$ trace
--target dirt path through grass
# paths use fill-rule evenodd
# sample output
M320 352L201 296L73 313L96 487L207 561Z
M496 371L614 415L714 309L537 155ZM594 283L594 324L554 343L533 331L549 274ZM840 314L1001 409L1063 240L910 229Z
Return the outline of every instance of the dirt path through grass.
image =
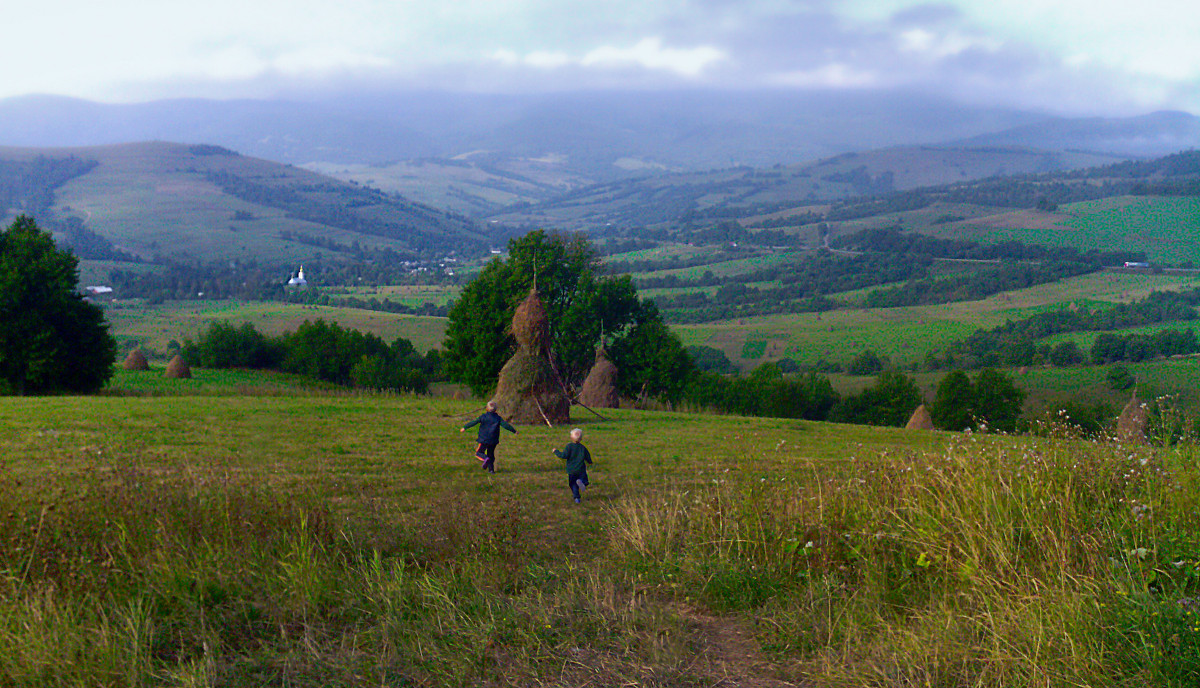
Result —
M699 662L705 666L704 671L714 679L713 688L788 688L802 686L806 684L783 681L775 677L778 673L778 665L764 656L751 628L743 620L729 616L715 616L693 609L683 609L680 613L690 624L694 633L699 636L701 649Z

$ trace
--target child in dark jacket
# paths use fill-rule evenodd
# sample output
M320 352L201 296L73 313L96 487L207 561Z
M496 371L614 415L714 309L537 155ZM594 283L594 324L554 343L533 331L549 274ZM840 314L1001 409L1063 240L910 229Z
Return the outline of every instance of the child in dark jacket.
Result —
M460 432L476 425L480 425L477 436L478 448L475 455L483 461L482 468L490 473L495 473L495 449L500 440L500 429L503 428L515 434L517 430L511 425L502 419L496 412L497 406L495 401L487 401L485 413L478 418L464 425Z
M576 504L581 502L581 493L589 484L586 466L593 463L589 451L581 442L583 431L577 428L570 431L571 442L567 444L564 450L554 450L554 455L565 460L568 474L568 482Z

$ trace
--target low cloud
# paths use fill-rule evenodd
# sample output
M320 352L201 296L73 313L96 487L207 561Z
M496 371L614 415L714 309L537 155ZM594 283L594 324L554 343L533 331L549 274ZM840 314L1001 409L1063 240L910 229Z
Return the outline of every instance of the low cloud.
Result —
M606 46L590 51L580 60L580 64L586 67L626 67L633 66L654 70L662 70L689 77L697 77L713 64L728 59L728 55L723 50L710 46L700 46L692 48L674 48L664 47L660 38L647 38L628 48Z
M676 48L665 46L660 38L650 36L628 47L604 46L589 51L579 56L573 56L561 51L535 51L522 55L510 49L498 50L491 56L493 60L507 66L524 66L542 69L554 69L568 67L578 67L594 69L625 69L632 68L665 72L689 78L700 77L710 66L728 59L727 52L708 45L689 48Z
M814 69L806 70L796 70L770 75L767 79L768 85L814 89L860 89L882 85L880 77L873 71L861 70L843 63L831 63Z

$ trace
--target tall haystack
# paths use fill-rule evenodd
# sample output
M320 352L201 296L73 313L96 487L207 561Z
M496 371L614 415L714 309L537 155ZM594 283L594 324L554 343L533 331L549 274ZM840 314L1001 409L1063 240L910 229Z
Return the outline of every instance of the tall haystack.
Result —
M1148 419L1148 413L1145 402L1139 399L1135 391L1131 399L1123 409L1117 421L1116 434L1118 441L1137 444L1145 443L1146 439L1145 435Z
M190 368L180 355L176 354L169 362L166 368L165 377L170 378L191 378L192 374Z
M150 369L146 358L140 349L133 349L126 357L122 365L123 369L129 371L145 371Z
M908 430L933 430L934 426L930 415L925 405L921 404L917 408L904 428Z
M549 328L545 310L535 290L531 290L524 302L518 306L514 315L511 328L519 349L501 370L495 397L499 413L510 422L522 424L566 424L570 422L570 402L549 360Z
M617 390L617 379L618 369L608 358L604 347L600 346L597 350L594 364L583 384L579 399L580 403L588 407L607 408L619 408L619 394Z
M522 303L515 310L511 326L512 333L518 344L519 348L523 348L537 352L548 351L549 339L549 326L548 319L545 309L535 288L533 288Z

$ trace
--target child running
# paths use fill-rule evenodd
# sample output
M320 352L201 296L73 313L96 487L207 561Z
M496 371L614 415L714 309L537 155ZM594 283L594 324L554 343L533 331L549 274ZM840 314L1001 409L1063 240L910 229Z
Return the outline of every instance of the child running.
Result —
M500 427L516 434L517 430L503 419L496 412L497 406L495 401L487 401L485 413L478 418L464 425L460 430L460 433L475 425L480 425L477 437L478 447L476 455L483 463L482 468L490 473L495 473L495 449L500 440Z
M589 451L581 442L583 431L577 428L570 431L571 442L567 444L564 450L554 450L554 455L565 460L568 474L568 482L576 504L581 503L581 493L589 484L586 466L593 463Z

